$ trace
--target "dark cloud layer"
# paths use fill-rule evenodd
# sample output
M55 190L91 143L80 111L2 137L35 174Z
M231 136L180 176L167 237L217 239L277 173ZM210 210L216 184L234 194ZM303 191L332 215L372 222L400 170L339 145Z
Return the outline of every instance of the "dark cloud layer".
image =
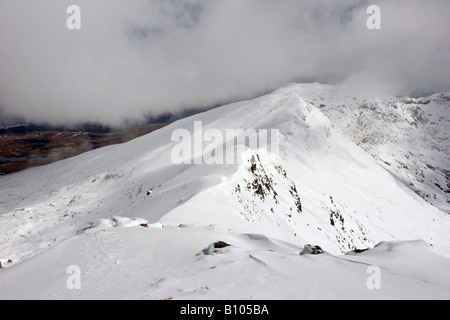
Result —
M126 121L139 120L143 115L182 111L187 108L208 106L220 102L249 97L292 81L314 81L343 84L360 91L380 91L400 95L447 91L450 87L450 41L448 36L450 5L449 0L383 0L370 2L362 0L184 0L39 0L0 0L0 104L3 114L21 116L27 120L65 124L90 121L118 125ZM69 31L66 27L66 8L74 3L81 7L81 31ZM368 31L366 9L371 4L380 5L382 12L382 30Z

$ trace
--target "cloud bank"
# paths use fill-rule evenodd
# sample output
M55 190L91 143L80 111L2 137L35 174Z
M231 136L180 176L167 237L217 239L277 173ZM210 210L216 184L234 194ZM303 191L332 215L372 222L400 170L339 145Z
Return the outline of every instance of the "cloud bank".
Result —
M293 81L308 82L343 83L358 90L377 90L398 95L411 95L450 90L450 40L448 36L450 4L449 0L379 0L371 2L363 0L135 0L39 0L0 0L0 116L19 116L28 121L64 124L92 121L117 126L126 121L137 121L146 115L153 115L209 106L217 103L251 97ZM381 7L382 29L374 31L366 29L367 6L375 4ZM71 31L66 28L67 7L73 3L81 7L81 30Z

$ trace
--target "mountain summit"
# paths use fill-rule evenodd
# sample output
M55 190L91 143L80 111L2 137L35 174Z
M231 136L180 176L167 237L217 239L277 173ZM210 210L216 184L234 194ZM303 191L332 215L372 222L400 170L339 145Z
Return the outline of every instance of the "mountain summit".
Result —
M450 226L449 113L450 95L438 94L425 98L368 97L354 94L338 87L316 84L293 84L262 97L225 106L184 119L128 143L103 148L46 166L32 169L0 178L0 260L6 269L0 271L1 286L0 297L13 297L19 294L14 285L30 271L32 279L20 289L31 297L49 296L75 298L92 297L94 291L104 297L120 297L120 293L139 298L239 298L328 297L372 297L373 291L365 291L366 265L378 265L389 271L385 278L401 289L375 293L374 297L419 297L426 295L448 298L448 285L437 280L450 265L449 231ZM175 132L184 132L184 139L200 137L202 144L199 149L193 145L192 162L184 164L173 163L173 155L180 143L172 138ZM236 147L236 142L252 140L245 133L270 131L278 132L276 153L265 145ZM78 292L65 289L66 269L71 263L80 266L85 289ZM232 150L236 163L196 164L196 156L213 157L220 151L227 156ZM417 254L427 258L414 266L401 267ZM404 282L418 287L417 295L400 288ZM342 279L319 277L332 270L342 274ZM274 286L261 292L261 281L265 278ZM100 288L101 275L115 280ZM434 275L426 261L439 263ZM310 276L318 279L317 288L305 279ZM237 136L227 140L226 131L233 129ZM216 271L229 277L228 282L215 276ZM343 287L347 280L351 289L346 293ZM437 286L424 288L424 280ZM249 286L244 290L239 284L240 279ZM214 133L217 139L205 136L205 132ZM133 290L124 283L134 283ZM195 123L202 125L201 133Z

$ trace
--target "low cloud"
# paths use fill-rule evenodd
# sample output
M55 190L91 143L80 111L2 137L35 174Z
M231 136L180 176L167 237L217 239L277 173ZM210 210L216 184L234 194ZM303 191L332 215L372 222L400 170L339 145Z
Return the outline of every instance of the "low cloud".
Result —
M450 90L450 41L448 37L450 2L446 0L381 0L374 3L362 0L229 0L225 1L213 0L70 0L0 0L0 103L4 115L21 117L28 121L67 124L90 121L113 125L140 120L143 116L182 112L187 109L206 107L218 103L251 97L293 81L335 83L343 83L361 90L375 89L398 95L417 95ZM371 31L366 28L367 8L372 3L381 7L382 30ZM67 7L73 3L81 7L81 30L69 31L66 27Z

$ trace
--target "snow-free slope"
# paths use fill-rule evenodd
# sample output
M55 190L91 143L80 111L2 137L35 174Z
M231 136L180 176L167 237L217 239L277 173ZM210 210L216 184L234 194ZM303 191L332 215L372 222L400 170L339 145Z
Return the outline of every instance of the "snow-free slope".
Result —
M100 149L44 167L35 168L0 179L0 261L8 268L0 271L0 280L19 278L37 263L45 269L45 263L58 263L59 280L63 278L63 264L80 264L87 276L87 263L92 273L97 269L105 278L126 277L126 264L116 273L101 266L101 262L94 259L68 261L57 258L68 248L96 257L111 250L117 255L125 254L125 259L131 259L126 250L137 250L139 243L151 241L153 250L157 252L168 250L173 256L186 249L182 244L172 251L167 248L173 244L162 239L170 234L175 242L192 236L192 250L201 250L213 241L225 240L208 234L200 239L194 236L199 230L223 228L228 231L222 236L255 234L261 237L289 244L297 254L307 244L319 245L330 254L339 255L355 249L373 248L380 241L423 240L432 245L431 249L439 255L450 256L449 236L450 220L447 214L427 202L406 185L400 173L382 167L376 154L372 155L356 144L355 137L343 128L343 113L335 118L311 98L325 99L330 87L317 85L292 85L260 98L226 106L182 120L148 135L124 144ZM280 133L280 152L277 156L262 149L248 149L238 153L242 164L224 165L175 165L170 156L177 143L170 140L175 129L194 130L194 121L202 121L203 131L217 129L224 133L226 129L278 129ZM131 229L142 234L141 226L124 230L113 228L117 245L113 250L101 233L109 227L121 225L117 221L128 218L142 219L151 224L171 226L137 239L128 235ZM243 297L252 298L259 288L250 286ZM215 296L231 298L222 284L215 284L224 292ZM156 290L146 298L163 298L163 293ZM283 296L283 289L274 288L272 293L275 298ZM401 140L391 140L392 144L398 149L403 148ZM143 285L148 284L150 275L142 271ZM183 234L167 230L183 225ZM145 262L164 265L165 260L156 259ZM277 264L288 263L290 258L277 258ZM86 236L91 243L83 248L81 242ZM51 297L57 288L50 288L45 292ZM86 231L94 228L98 233L85 235ZM161 278L170 279L173 275L161 273ZM14 291L13 280L8 280L10 290ZM135 269L139 268L140 257L136 257ZM42 287L48 281L42 273ZM441 149L447 141L437 141ZM188 259L185 268L193 267ZM135 254L146 254L144 248ZM35 296L32 289L29 296Z

